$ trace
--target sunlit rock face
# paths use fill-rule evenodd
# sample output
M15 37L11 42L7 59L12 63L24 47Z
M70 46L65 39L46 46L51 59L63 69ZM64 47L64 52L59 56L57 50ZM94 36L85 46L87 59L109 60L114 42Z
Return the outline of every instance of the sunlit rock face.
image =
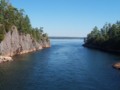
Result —
M4 39L0 44L0 54L3 56L13 56L17 54L21 54L30 52L38 50L45 48L50 47L50 42L48 42L45 40L40 41L38 42L33 38L32 38L30 34L20 34L15 26L14 25L8 33L7 32Z

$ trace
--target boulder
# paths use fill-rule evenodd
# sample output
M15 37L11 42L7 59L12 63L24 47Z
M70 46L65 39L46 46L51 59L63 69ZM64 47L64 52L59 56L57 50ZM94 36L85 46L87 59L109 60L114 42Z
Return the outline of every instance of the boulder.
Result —
M117 69L120 69L120 62L113 64L113 67Z
M0 56L0 63L10 61L14 60L11 58L13 57L4 56Z

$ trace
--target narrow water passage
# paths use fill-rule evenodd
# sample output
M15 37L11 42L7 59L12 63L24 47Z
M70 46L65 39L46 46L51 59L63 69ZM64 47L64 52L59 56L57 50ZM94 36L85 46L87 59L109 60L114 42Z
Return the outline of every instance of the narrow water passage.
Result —
M6 63L0 65L0 90L119 90L120 88L120 71L116 70L111 67L112 64L118 61L120 61L120 57L118 56L99 51L86 48L81 45L83 44L82 40L52 40L51 43L52 43L52 47L50 48L35 52L23 55L13 57L15 61Z

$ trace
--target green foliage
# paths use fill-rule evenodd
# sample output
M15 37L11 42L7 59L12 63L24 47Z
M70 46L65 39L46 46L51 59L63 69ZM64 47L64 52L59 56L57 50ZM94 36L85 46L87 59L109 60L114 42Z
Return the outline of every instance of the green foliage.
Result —
M5 29L3 25L0 25L0 42L4 39L5 31Z
M45 41L43 40L50 41L47 39L49 39L47 34L42 32L44 31L42 30L43 28L44 27L40 28L42 27L38 28L34 28L31 30L31 34L33 38L37 40L38 42L41 41Z
M90 32L92 33L89 33L86 40L85 39L85 44L95 45L98 46L106 48L115 49L120 49L120 21L118 21L114 24L112 24L108 23L110 24L105 24L99 31L97 27L96 27Z
M0 34L0 43L4 38L4 34Z
M4 28L5 29L0 28L0 40L1 42L4 38L4 35L1 34L6 34L2 32L2 30L6 32L10 31L10 28L14 25L17 27L19 32L25 34L30 34L35 40L39 42L39 41L44 40L46 40L46 38L44 38L43 31L43 27L37 28L32 28L29 17L27 17L29 16L25 14L23 9L18 10L18 9L14 7L6 0L0 0L0 23Z

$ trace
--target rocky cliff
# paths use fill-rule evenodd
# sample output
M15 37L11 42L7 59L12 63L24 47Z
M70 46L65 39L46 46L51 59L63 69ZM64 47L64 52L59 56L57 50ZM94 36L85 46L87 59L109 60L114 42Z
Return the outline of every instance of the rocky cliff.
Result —
M50 42L46 40L42 40L38 42L29 34L22 34L22 33L20 34L15 26L13 26L9 32L5 34L5 36L4 40L0 43L0 52L1 56L10 56L10 57L15 55L20 54L26 53L38 50L41 50L39 49L50 47Z

